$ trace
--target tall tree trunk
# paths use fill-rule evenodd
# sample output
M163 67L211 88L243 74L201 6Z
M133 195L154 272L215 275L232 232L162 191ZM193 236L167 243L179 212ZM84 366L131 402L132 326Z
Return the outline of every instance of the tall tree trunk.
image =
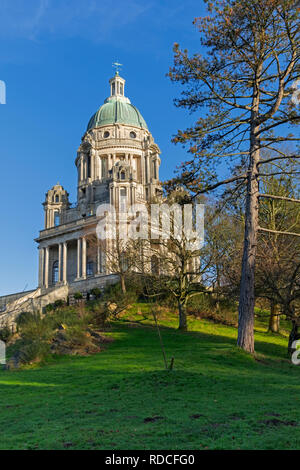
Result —
M187 325L186 306L186 302L179 299L178 301L179 319L179 325L178 329L183 331L187 331Z
M239 310L238 340L237 344L247 352L254 353L254 314L255 298L254 293L255 271L255 266L257 239L258 207L258 184L256 176L255 177L252 171L248 178L248 191L247 198L245 232L241 279Z
M254 289L255 287L255 266L257 246L258 220L258 210L259 204L258 195L259 191L258 174L258 164L260 157L260 146L257 134L259 127L257 119L259 104L259 91L257 83L254 89L250 136L250 159L248 171L246 204L245 215L245 226L244 245L240 289L239 312L238 339L237 344L247 352L254 353L254 317L255 295Z
M121 285L122 293L125 294L126 294L127 290L126 289L126 285L124 275L121 274L120 277Z
M279 332L280 318L278 314L278 305L273 301L271 301L270 310L269 326L268 331L270 332L277 333Z

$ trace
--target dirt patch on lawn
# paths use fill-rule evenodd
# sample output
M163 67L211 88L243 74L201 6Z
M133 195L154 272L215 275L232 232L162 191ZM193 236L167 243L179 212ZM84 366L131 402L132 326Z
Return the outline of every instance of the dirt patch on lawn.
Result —
M298 423L294 421L287 421L281 420L277 418L272 418L274 419L270 419L262 421L260 423L270 427L285 426L291 426L295 427L298 426Z

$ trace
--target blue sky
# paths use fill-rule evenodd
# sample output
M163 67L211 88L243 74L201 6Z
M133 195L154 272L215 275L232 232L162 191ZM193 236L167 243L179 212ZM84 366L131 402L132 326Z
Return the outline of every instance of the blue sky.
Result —
M117 60L124 64L121 75L126 79L126 94L141 112L162 152L161 178L165 179L171 176L177 164L186 158L185 150L169 142L178 129L186 127L192 119L185 111L176 109L173 104L173 98L178 94L179 88L171 83L165 75L172 62L172 45L177 41L192 52L199 50L199 37L192 23L194 17L204 14L204 2L193 0L113 0L16 0L1 0L0 31L1 50L0 55L0 79L5 81L7 88L7 105L0 105L0 145L1 167L0 205L2 224L0 234L0 295L36 287L38 260L37 246L33 240L44 224L42 204L46 191L59 181L69 192L73 203L76 198L76 174L74 162L77 150L89 119L109 94L108 80L113 75L112 63Z

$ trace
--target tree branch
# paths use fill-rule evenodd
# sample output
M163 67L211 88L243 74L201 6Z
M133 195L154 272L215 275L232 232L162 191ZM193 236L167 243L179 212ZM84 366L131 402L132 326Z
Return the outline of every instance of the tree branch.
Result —
M207 193L205 192L211 191L217 188L222 185L225 185L238 180L245 180L247 179L247 175L241 175L239 176L233 177L226 180L224 180L213 185L210 185L203 189L198 191L192 198L195 198L197 195Z
M258 230L261 231L282 235L284 235L295 236L300 237L300 233L286 232L273 230L260 227L258 227Z
M269 194L259 194L258 197L266 198L275 199L283 200L295 203L300 203L300 200L298 199L291 198L287 197L283 197Z

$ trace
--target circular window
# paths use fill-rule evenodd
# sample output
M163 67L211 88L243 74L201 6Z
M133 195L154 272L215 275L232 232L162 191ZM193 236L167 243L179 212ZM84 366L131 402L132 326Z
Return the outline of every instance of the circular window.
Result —
M110 135L111 134L107 131L105 131L104 134L104 138L108 138Z
M136 133L132 131L131 133L130 131L130 137L134 139L136 138Z

